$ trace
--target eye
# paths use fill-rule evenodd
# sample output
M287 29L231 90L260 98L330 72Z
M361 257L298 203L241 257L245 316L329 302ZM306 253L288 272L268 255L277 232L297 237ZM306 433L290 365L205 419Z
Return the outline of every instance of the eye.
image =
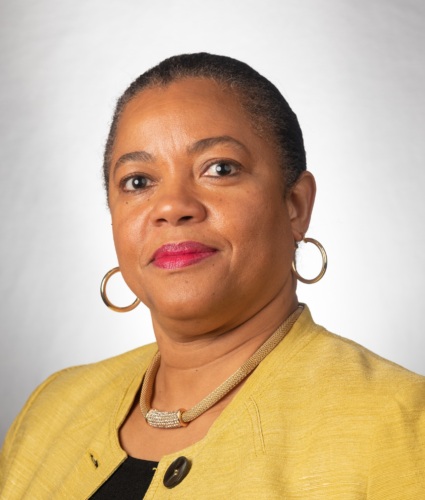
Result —
M122 189L125 191L133 191L142 190L150 186L151 181L146 176L140 175L133 175L122 180Z
M220 177L229 176L235 174L240 169L235 165L227 161L216 161L208 166L207 170L205 171L205 175L212 177Z

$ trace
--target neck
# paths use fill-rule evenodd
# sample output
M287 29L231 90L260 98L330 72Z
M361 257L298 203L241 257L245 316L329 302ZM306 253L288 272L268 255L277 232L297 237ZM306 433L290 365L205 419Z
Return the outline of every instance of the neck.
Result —
M296 309L298 303L295 293L290 301L285 301L280 297L276 297L259 311L245 319L242 323L235 326L218 328L205 328L202 333L184 335L177 329L170 334L170 329L164 330L161 324L153 319L155 331L161 356L161 363L155 382L155 389L152 405L161 410L165 410L183 407L189 408L196 404L232 374L266 341L286 318Z

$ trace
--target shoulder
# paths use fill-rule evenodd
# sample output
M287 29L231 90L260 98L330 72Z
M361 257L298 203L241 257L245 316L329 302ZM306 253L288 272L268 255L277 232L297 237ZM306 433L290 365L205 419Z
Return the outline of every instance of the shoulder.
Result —
M352 341L329 332L324 328L314 323L307 308L289 334L259 368L252 381L246 384L252 387L252 397L263 414L262 421L274 426L276 421L287 420L286 427L302 430L305 434L317 437L322 435L324 443L332 435L337 441L344 435L351 440L355 435L357 443L362 442L366 450L372 436L377 435L380 429L393 425L409 434L414 427L424 438L425 434L425 378L381 357Z
M390 399L397 397L406 398L417 395L417 403L425 404L425 377L415 373L393 362L382 357L351 340L329 332L323 328L319 327L318 334L311 346L311 354L315 352L317 369L321 372L324 377L332 377L336 384L344 381L343 391L350 387L355 387L369 392L375 396L379 395L381 400Z
M110 376L119 378L126 375L134 369L134 367L139 365L145 361L149 362L152 355L156 352L157 348L156 344L149 344L118 355L113 357L89 364L75 366L66 368L53 374L49 379L64 382L68 380L81 377L94 376L100 380L104 377L108 377L108 381L112 380Z
M97 433L108 415L117 414L120 404L124 409L134 397L132 390L136 391L145 370L157 348L155 343L134 350L100 362L68 368L53 374L38 387L34 391L12 425L5 439L0 458L0 470L6 471L6 464L14 460L14 456L26 454L40 455L41 450L49 446L56 436L66 434L71 430L81 441Z
M298 340L302 347L292 361L305 377L311 376L316 382L325 384L328 390L340 391L346 394L348 390L364 392L379 397L383 400L387 398L391 399L398 394L402 397L406 397L410 394L420 394L419 401L424 404L425 377L410 371L393 362L382 357L353 341L336 334L330 332L314 322L308 309L307 309L299 329L296 333Z
M352 341L331 333L314 323L307 308L289 334L269 356L246 386L252 388L246 406L249 411L250 425L255 427L262 439L261 444L266 452L284 459L287 468L292 468L301 477L311 478L312 470L323 482L325 477L330 485L337 478L344 484L359 483L363 491L368 487L368 498L419 498L418 493L425 489L425 378L381 357Z
M79 403L86 399L92 401L100 398L104 387L108 388L107 394L110 394L126 385L136 376L140 375L149 362L156 350L156 344L150 344L105 360L85 365L76 366L67 368L53 374L39 386L35 390L22 410L23 414L28 413L35 406L49 406L54 402L56 407L63 405Z
M63 405L67 400L71 404L87 399L91 401L96 400L100 397L104 387L109 389L105 392L110 394L128 384L136 376L140 376L157 349L156 344L150 344L99 362L67 368L53 374L37 388L30 397L23 409L23 413L30 411L33 406L49 405L54 401L56 407L61 401Z

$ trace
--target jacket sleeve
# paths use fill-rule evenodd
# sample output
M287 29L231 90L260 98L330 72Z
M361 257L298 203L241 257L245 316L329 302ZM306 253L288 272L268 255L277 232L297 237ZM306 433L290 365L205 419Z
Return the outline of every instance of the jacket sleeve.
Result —
M2 498L2 493L6 484L9 480L9 472L12 466L14 466L19 459L20 435L21 424L25 419L34 402L46 387L61 374L64 370L55 373L49 377L35 389L18 415L15 419L7 433L0 453L0 498ZM16 481L17 477L10 480Z
M397 393L396 397L382 409L381 418L376 427L376 431L371 444L371 462L369 474L367 498L371 500L398 500L425 499L425 382L421 380L406 389Z

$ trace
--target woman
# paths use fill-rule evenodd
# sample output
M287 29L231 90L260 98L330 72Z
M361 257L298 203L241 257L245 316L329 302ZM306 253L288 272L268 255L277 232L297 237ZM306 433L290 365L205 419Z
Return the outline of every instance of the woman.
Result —
M296 294L297 271L294 262L296 248L307 232L315 195L314 177L306 170L302 135L295 115L275 87L251 68L233 59L201 53L172 57L138 78L119 100L106 147L104 171L120 273L137 298L131 308L141 301L150 309L157 342L98 364L73 368L55 374L36 390L9 432L3 448L0 486L1 498L148 498L380 499L425 498L425 380L314 324L307 306L299 305ZM102 289L105 302L111 306L107 294L108 273Z

